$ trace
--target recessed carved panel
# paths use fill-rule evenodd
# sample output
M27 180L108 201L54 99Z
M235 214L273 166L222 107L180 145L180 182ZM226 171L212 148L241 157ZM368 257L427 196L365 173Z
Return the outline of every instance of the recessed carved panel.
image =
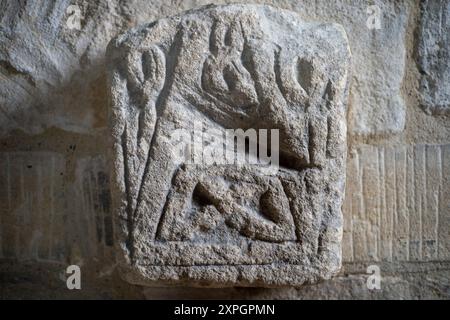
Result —
M294 13L266 6L246 5L208 6L131 30L113 40L108 47L111 99L110 122L113 141L113 196L119 232L120 260L126 280L139 284L168 283L219 286L264 286L297 285L329 277L339 270L341 261L342 214L341 209L345 180L346 130L346 103L350 64L350 55L345 32L337 25L302 22ZM222 144L215 141L231 129L248 133L252 130L259 134L256 146L246 145L243 157L248 161L238 164L221 161ZM266 170L267 166L249 161L253 146L259 158L264 148L273 160L277 156L276 170ZM205 162L206 149L213 152ZM275 143L265 145L262 137ZM195 139L200 139L200 148L195 147Z

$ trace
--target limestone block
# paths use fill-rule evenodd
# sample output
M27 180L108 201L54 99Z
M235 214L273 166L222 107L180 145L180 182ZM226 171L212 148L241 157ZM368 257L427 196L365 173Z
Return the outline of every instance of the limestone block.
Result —
M450 257L450 183L450 145L378 146L365 145L357 148L348 159L347 167L348 171L344 209L344 261L448 261Z
M105 126L106 96L104 88L103 58L106 45L111 38L129 27L212 2L207 0L169 2L162 0L153 0L151 7L147 1L137 0L132 1L106 0L91 1L43 0L39 2L29 1L4 1L0 6L1 31L0 36L0 126L0 135L19 129L28 133L38 133L50 127L56 127L75 132L94 133ZM392 0L371 2L355 0L310 0L298 1L252 0L256 3L261 2L295 11L306 21L319 21L342 24L348 36L352 54L353 75L350 99L351 110L349 128L352 133L360 135L383 135L402 132L405 126L406 107L400 91L405 71L406 52L405 39L409 31L406 26L413 2ZM427 78L434 79L445 67L445 56L441 67L431 70ZM379 18L380 29L370 27L371 18ZM438 24L430 26L430 34L438 34ZM224 0L217 0L213 3L223 4ZM436 89L445 92L444 85Z
M229 5L225 6L208 6L136 28L112 40L107 50L111 99L110 124L113 140L112 193L118 231L119 258L125 278L132 283L149 285L157 283L220 286L264 286L299 285L330 277L339 270L341 263L342 216L341 209L345 178L346 134L346 105L350 68L350 52L345 33L337 24L306 23L294 13L260 5ZM219 162L222 144L214 144L214 161L205 161L205 150L229 129L256 130L272 130L271 156L279 154L279 165L264 166L260 162L239 164ZM260 139L254 150L250 142L247 151L232 150L233 157L252 156L256 150L262 151L265 141ZM189 133L187 141L174 138L180 132ZM196 149L195 139L200 139L200 150ZM179 150L190 156L180 157Z
M106 161L102 156L94 157L90 156L79 158L74 165L74 177L66 170L69 166L63 154L55 152L28 151L18 152L8 151L0 153L0 212L0 258L60 263L70 261L81 264L88 259L111 258L114 253L112 249L114 240L109 183Z
M114 241L113 224L111 205L110 186L107 162L104 156L84 156L77 159L75 166L75 180L65 186L67 196L65 200L67 203L66 213L69 217L69 221L66 223L67 237L70 242L71 251L79 251L80 257L73 256L73 252L70 253L73 259L79 259L86 260L92 258L99 259L113 257L114 253L113 245Z
M109 41L118 31L124 18L116 13L118 1L86 1L48 0L38 1L27 0L23 1L1 1L0 9L0 136L18 129L30 134L37 134L52 126L74 132L93 133L99 128L106 127L106 108L105 79L103 61L105 47Z
M2 180L0 196L0 257L21 260L34 260L63 261L65 254L64 226L63 181L64 159L60 154L49 152L1 152L0 157L0 182Z
M406 120L406 106L401 93L401 88L404 77L406 65L406 54L405 41L408 17L408 1L379 1L373 2L352 0L350 1L339 1L333 7L328 5L329 1L321 1L319 6L331 16L339 23L343 25L348 35L352 52L353 74L350 102L352 106L352 111L349 120L352 133L359 135L382 135L398 133L404 131ZM380 30L370 25L372 17L380 20Z
M430 1L428 0L421 3L421 19L419 27L419 38L417 50L417 55L418 65L421 75L420 89L422 101L422 106L426 112L436 114L450 113L450 68L449 64L450 56L450 40L448 35L450 32L450 1L444 0Z

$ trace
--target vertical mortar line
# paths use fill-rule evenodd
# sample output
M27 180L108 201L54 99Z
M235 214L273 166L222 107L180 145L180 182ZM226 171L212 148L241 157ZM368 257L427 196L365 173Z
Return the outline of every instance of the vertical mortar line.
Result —
M7 184L8 186L7 191L8 205L8 209L11 210L12 210L11 199L11 180L10 175L11 171L10 164L10 152L6 153L7 163Z
M400 227L398 222L399 220L399 205L400 197L398 191L399 187L398 183L400 179L396 176L399 174L399 169L400 165L398 159L400 151L399 152L400 147L396 147L394 151L394 159L393 157L394 165L394 210L393 225L392 223L393 234L397 234L397 239L392 238L392 260L400 261L400 257L401 247L399 241L401 237L401 233L399 229Z
M392 164L393 168L392 173L393 171L393 180L392 185L394 186L393 197L392 209L393 209L391 213L391 222L392 222L390 226L391 230L390 229L391 234L390 249L390 261L393 261L394 253L394 231L396 227L398 222L397 201L398 196L397 191L397 170L396 159L395 150L391 150L394 154L392 158L393 163Z
M354 219L353 200L354 194L352 194L352 201L351 205L352 211L351 209L352 214L351 216L352 234L352 256L354 262L355 260L355 233L354 223ZM355 158L356 171L354 174L358 175L359 173L359 167L358 169L359 164L358 160L359 156L359 152L355 152L355 154L356 160Z
M362 159L365 157L361 154L358 159L358 174L360 201L360 206L359 221L358 223L364 228L364 232L362 233L366 236L363 239L363 251L364 251L363 255L368 258L368 247L367 240L369 235L368 232L368 227L367 229L368 223L366 217L364 197L364 189L363 185L364 181L363 176L364 178L364 167ZM363 153L364 147L359 150Z
M424 250L423 246L424 240L423 242L424 230L423 231L424 225L423 221L424 217L424 212L426 212L427 204L426 189L427 191L427 177L426 173L427 161L427 155L426 157L427 150L426 146L422 149L424 150L423 155L423 172L422 170L423 176L422 180L424 187L422 191L421 197L422 199L421 203L420 220L420 256L421 260L423 260L423 256Z
M116 229L116 224L114 223L115 219L113 205L114 199L113 201L112 194L112 181L110 181L114 178L112 177L109 172L107 175L108 191L110 204L109 209L109 214L111 221L112 241L112 247L113 253L115 247L117 230ZM108 160L105 160L106 167L108 168L109 166Z
M5 237L4 230L6 230L5 227L5 221L3 220L3 216L6 212L10 213L12 209L11 206L11 190L10 192L11 187L10 174L9 152L2 153L6 163L6 164L4 168L5 169L6 183L6 194L7 200L6 207L6 211L1 213L0 216L0 225L2 229L1 236L2 237L0 247L0 252L2 257L4 257L4 251L3 249Z
M415 200L415 176L414 171L415 173L414 158L414 147L410 146L408 146L409 150L408 155L409 153L409 162L411 175L410 177L412 180L410 191L409 190L410 194L409 200L410 199L408 207L408 232L407 230L408 238L407 258L407 262L411 260L410 244L411 242L411 213L410 209L415 208L414 198Z
M6 240L6 236L5 232L7 231L6 224L8 223L8 219L6 217L10 215L12 209L11 206L11 190L10 171L9 156L9 152L3 152L2 154L5 165L4 167L5 173L6 191L5 189L6 196L5 207L5 211L0 212L0 221L1 231L0 253L2 257L6 257L5 254L9 252L6 248L7 241Z
M84 216L88 214L86 207L86 201L85 194L88 194L89 199L89 189L88 182L84 185L85 179L85 174L80 168L84 166L84 157L83 159L79 159L75 165L75 170L77 178L75 180L73 187L74 192L81 196L82 200L77 209L80 210L73 215L76 217L77 223L79 225L83 225L82 221ZM84 248L84 245L86 238L88 243L92 242L89 238L90 234L90 229L88 225L85 231L82 235L83 239L82 245L80 245L80 250L83 250L83 255L86 254L85 250L89 250L88 248ZM79 237L82 234L78 234ZM86 180L89 181L89 179Z
M89 196L91 200L91 206L84 210L85 223L88 224L89 222L89 216L88 212L91 212L95 219L96 233L93 241L87 241L87 254L90 256L94 255L98 255L98 244L101 240L102 235L103 237L101 226L99 222L100 221L100 217L98 209L98 204L96 194L96 175L94 174L95 170L94 157L90 157L88 175L89 176L88 183L88 188ZM100 238L97 232L97 228L101 229L100 230Z
M101 215L102 236L102 240L100 249L103 257L107 256L106 255L106 250L105 252L106 244L106 231L107 233L105 222L105 214L102 200L101 198L103 190L103 186L101 184L100 186L99 176L98 172L99 173L101 169L99 167L99 162L96 162L95 166L96 178L95 182L96 184L96 196L98 200L99 204L99 208Z
M441 145L441 179L439 205L439 214L438 237L439 241L438 252L438 259L445 261L450 261L450 242L449 238L450 234L449 226L450 220L450 184L449 186L450 178L450 144Z
M86 222L89 226L90 217L92 219L95 227L93 233L90 235L94 238L87 241L87 249L90 255L97 255L98 239L98 227L97 223L99 219L98 218L98 214L96 208L95 209L96 204L92 185L96 179L93 175L93 171L94 171L92 167L90 167L91 172L88 174L87 183L87 191L90 205L86 206L83 211L86 218ZM95 245L93 248L90 243L94 243Z
M386 168L386 147L383 146L383 161L382 165L383 173L383 186L384 190L383 205L384 210L385 226L385 238L384 242L383 247L385 247L388 251L386 255L386 259L389 260L388 257L390 254L389 245L387 236L390 231L389 229L388 231L389 225L388 221L389 219L389 215L387 201L387 189L386 185L387 181Z
M382 172L380 182L382 185L382 196L380 197L381 203L381 215L380 215L384 223L386 220L386 216L387 218L386 211L387 211L386 204L386 170L385 163L386 159L385 154L386 156L385 148L386 147L382 146L380 156L382 157L382 161L380 161L380 171ZM386 236L384 232L382 232L383 236L381 240L381 241L382 246L384 252L385 247L385 236ZM387 227L385 223L382 225L383 229ZM385 256L385 251L384 253L383 251L383 260Z
M353 206L353 194L351 194L350 196L349 194L350 200L350 204L349 209L350 213L350 221L351 239L351 257L353 263L355 260L354 240L354 236L353 217L353 211L354 213Z
M85 168L85 158L78 161L76 169L80 177L77 181L75 185L75 189L78 194L80 194L83 200L79 208L82 212L78 212L79 219L81 224L83 224L82 220L86 220L86 230L84 237L87 241L88 245L93 241L91 238L92 234L93 234L90 221L92 217L92 213L90 210L92 207L92 203L90 191L90 178L88 175L86 178L86 172L80 168ZM85 249L89 251L89 247Z
M23 168L25 164L24 160L23 162L23 157L20 157L19 166L19 173L20 187L21 199L22 205L27 204L28 204L28 202L26 196L24 178ZM23 225L23 221L20 221L20 216L19 218L20 212L22 210L16 210L16 231L15 235L16 243L16 248L15 252L16 256L18 255L20 259L21 253L20 242L20 234L22 230ZM25 210L28 209L27 207Z
M92 212L94 213L95 219L96 230L99 229L100 231L100 237L96 236L94 241L92 242L93 246L90 246L90 254L95 255L99 255L101 250L104 234L103 222L100 207L100 201L98 195L98 190L97 167L93 157L91 160L92 163L90 175L92 179L89 179L89 190L90 196L92 200Z
M376 207L376 215L377 213L376 222L376 241L375 245L376 261L380 261L381 254L380 249L380 228L381 224L380 211L380 196L381 192L380 179L381 181L380 172L380 166L379 151L379 147L375 147L376 155L376 164L377 172L376 174L378 178L377 185L377 192L376 194L377 198L375 203Z
M381 203L380 212L380 218L384 221L382 222L386 222L387 217L386 196L386 168L385 164L386 154L384 145L381 148L380 158L381 157L379 166L380 166L381 175L379 176L381 177L380 181L382 190L381 193L380 199ZM381 242L383 250L385 249L385 236L386 236L385 232L381 232L383 233L383 237L381 240ZM379 224L381 225L383 229L387 227L385 223L383 224ZM385 255L383 251L383 259Z
M11 201L12 203L11 196L11 187L12 189L11 182L11 176L10 178L11 173L10 156L10 152L6 153L7 165L7 189L8 207L8 215L12 216L11 215L12 211L12 206Z
M6 199L6 203L2 206L0 206L0 258L3 258L3 221L2 217L4 213L8 208L5 209L6 205L7 207L8 199ZM5 177L5 181L6 179L6 164L5 166L1 166L0 170L4 170L3 174L0 175L0 177ZM0 162L1 164L4 160L4 158L6 158L3 153L0 152ZM1 190L6 193L7 195L7 191L5 190ZM6 186L7 189L9 187L7 183Z
M34 198L32 193L31 196L31 208L36 207L36 226L34 225L32 215L30 218L31 225L33 229L38 227L38 232L44 229L45 213L43 209L42 202L43 197L45 196L43 188L40 187L43 185L42 176L42 167L41 156L38 156L39 162L38 160L39 165L36 165L36 181L37 193L36 202L33 206ZM44 236L37 233L38 236L35 239L34 235L34 229L32 234L31 241L35 241L38 243L31 243L31 251L35 251L30 253L34 255L35 254L34 258L39 261L41 257L40 256L40 249L44 244ZM43 256L42 259L46 259Z
M421 190L417 189L419 194L415 195L420 199L419 217L419 260L422 261L423 259L423 214L425 206L426 200L425 190L426 190L426 175L425 171L426 165L425 160L426 162L426 151L424 146L421 146L419 150L421 150L420 153L421 162L420 164L421 168L419 168L420 174L420 184L423 188Z
M4 223L3 219L3 215L7 212L9 211L9 204L8 193L9 185L7 175L7 165L3 165L5 166L1 166L4 171L4 175L1 175L5 178L6 186L6 190L2 191L6 193L6 200L4 206L0 208L3 208L3 210L0 210L0 258L4 258L3 251L3 238L4 234L3 233L4 227L3 223ZM0 158L2 162L2 163L6 163L6 157L5 153L0 153Z
M382 243L382 238L381 236L382 232L381 228L382 224L382 199L384 191L383 188L382 184L383 182L382 177L381 162L382 160L381 155L382 149L381 147L377 147L377 174L379 178L378 181L378 187L377 212L378 215L377 218L378 231L377 236L378 258L379 261L383 260L382 259L383 254L382 249L383 248Z
M417 213L419 209L417 206L417 200L416 202L417 196L417 191L416 170L416 150L415 146L412 146L412 154L411 152L412 160L411 158L412 169L413 189L411 206L413 211L411 213L410 211L410 216L414 211L414 217L416 217L416 213ZM412 220L410 217L409 222L410 231L409 229L410 244L413 236ZM410 261L412 257L411 253L411 249L410 251ZM414 254L416 254L416 251L414 251Z
M405 222L406 224L405 228L406 230L406 234L404 235L405 239L404 240L406 243L406 254L404 258L406 262L407 261L409 260L409 221L408 198L408 188L407 190L408 182L408 162L409 164L408 157L408 146L404 147L404 164L403 162L404 168L404 202L403 204L405 207L403 211L404 217L407 221Z
M73 233L71 235L72 241L70 250L72 250L74 242L80 251L79 253L83 256L85 255L84 248L81 242L85 238L82 232L82 216L83 212L80 212L80 207L78 207L78 203L74 201L79 191L77 184L77 178L80 173L78 169L79 162L73 162L71 169L75 172L75 176L72 184L67 186L69 192L75 193L75 197L70 197L69 203L70 207L70 221L73 225L73 227L68 229ZM79 263L79 261L71 261L71 263ZM79 258L78 256L74 258Z
M437 164L439 169L439 181L437 193L436 219L435 230L436 245L435 258L438 259L439 257L439 231L438 233L439 227L439 215L441 200L441 192L443 179L442 154L442 147L441 144L438 148L438 161L439 163Z
M91 233L90 229L90 225L88 222L90 217L90 213L89 208L92 207L86 204L91 201L90 190L90 179L89 175L86 179L85 172L80 168L84 168L85 160L84 158L77 161L76 168L77 176L79 177L74 184L75 191L81 196L82 200L78 207L79 213L78 211L76 215L78 222L79 226L86 226L85 230L80 230L81 232L77 235L83 237L79 239L80 241L80 247L83 251L84 257L90 250L90 243L93 241L90 238ZM88 201L85 200L88 199Z
M55 168L55 157L56 157L53 153L51 157L50 174L50 180L49 193L50 199L48 229L49 238L48 243L48 248L47 252L49 260L53 260L53 230L54 208L54 190Z
M88 238L87 243L87 249L90 255L95 255L97 254L96 250L97 246L94 248L91 247L91 244L97 244L98 235L97 216L97 210L95 210L95 203L94 196L92 192L92 188L93 180L94 179L92 175L93 169L91 164L89 167L87 173L86 186L86 190L82 190L86 193L89 200L83 207L83 214L85 217L87 225L90 225L92 220L93 230ZM82 173L83 177L86 174L85 167L83 166L79 166L83 168Z
M423 165L423 155L422 157L423 149L421 145L415 145L414 148L414 206L415 228L414 233L411 233L411 237L414 237L416 244L416 253L417 255L414 260L422 260L422 214L423 199L422 194L424 186L423 185L423 179L421 171ZM422 186L421 190L418 189Z
M86 228L84 237L88 239L89 243L92 240L88 238L92 233L91 229L91 225L89 222L90 218L91 218L88 212L88 208L90 208L91 207L87 205L87 202L89 202L89 197L86 197L86 194L88 194L88 190L85 190L84 185L85 177L83 172L78 171L80 178L76 180L75 185L74 183L75 190L79 195L81 199L80 210L83 211L79 213L80 219L82 215L87 216L86 218L88 221ZM83 160L82 158L77 164L77 171L79 167L83 167L84 162L82 162Z
M94 167L95 176L94 177L95 189L95 193L98 203L98 207L102 232L101 240L100 243L98 243L96 247L100 250L103 257L104 257L105 253L104 249L106 245L106 230L104 222L105 222L105 217L102 205L101 196L101 192L98 179L98 173L99 171L97 162L95 162Z
M406 163L406 150L403 146L400 147L398 152L399 158L396 157L396 166L399 175L398 177L396 173L396 185L397 199L396 203L397 207L396 214L397 212L397 221L396 223L397 227L396 231L399 237L397 247L399 251L397 255L399 261L403 261L405 259L403 255L404 253L404 230L406 203L406 170L407 172Z
M360 207L361 209L359 218L363 221L365 221L366 213L365 214L364 197L363 179L364 173L364 167L362 161L363 155L358 156L358 175L359 185L360 201ZM363 149L360 149L361 153L363 153Z

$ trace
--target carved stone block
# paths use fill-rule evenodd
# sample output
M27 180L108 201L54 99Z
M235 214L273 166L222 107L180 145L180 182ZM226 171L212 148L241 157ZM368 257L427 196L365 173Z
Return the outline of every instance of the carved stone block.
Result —
M228 5L224 6L208 6L131 30L111 41L107 51L111 98L110 123L113 140L113 201L117 219L120 264L126 279L132 283L150 285L155 283L219 286L263 286L298 285L330 277L339 270L341 263L342 216L341 209L345 180L346 132L346 108L350 63L350 53L345 33L339 25L303 22L295 13L259 5ZM271 158L270 170L259 162L239 164L219 162L222 144L214 144L212 161L205 161L205 151L216 137L222 137L228 129L265 132L271 131L271 139L279 144L271 145L271 157L278 155L278 162ZM264 143L261 135L255 150L262 151ZM197 139L201 139L200 148L190 146ZM188 139L180 141L180 133L188 133ZM242 155L232 149L233 159ZM180 157L180 142L185 156ZM247 160L253 155L250 145Z

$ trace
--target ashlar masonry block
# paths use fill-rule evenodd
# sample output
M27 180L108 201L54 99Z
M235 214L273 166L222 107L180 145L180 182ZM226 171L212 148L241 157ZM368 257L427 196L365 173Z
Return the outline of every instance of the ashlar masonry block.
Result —
M346 105L350 72L350 52L344 29L336 24L304 23L295 13L260 5L227 5L223 6L208 6L154 22L132 30L112 40L107 50L111 99L110 124L113 141L112 192L118 235L120 265L125 278L132 283L147 285L160 284L223 286L296 286L332 277L341 267L341 245L343 222L341 210L345 180L346 134ZM259 162L236 165L219 161L190 161L229 129L271 133L277 150L271 145L271 156L278 154L278 164L263 165ZM190 147L201 135L201 148ZM188 161L179 155L180 150L192 156ZM265 142L259 139L256 149L262 151ZM187 140L180 139L180 132L189 132ZM215 150L220 154L223 145L215 143ZM195 134L196 123L201 123L200 133ZM248 156L254 155L249 145Z

